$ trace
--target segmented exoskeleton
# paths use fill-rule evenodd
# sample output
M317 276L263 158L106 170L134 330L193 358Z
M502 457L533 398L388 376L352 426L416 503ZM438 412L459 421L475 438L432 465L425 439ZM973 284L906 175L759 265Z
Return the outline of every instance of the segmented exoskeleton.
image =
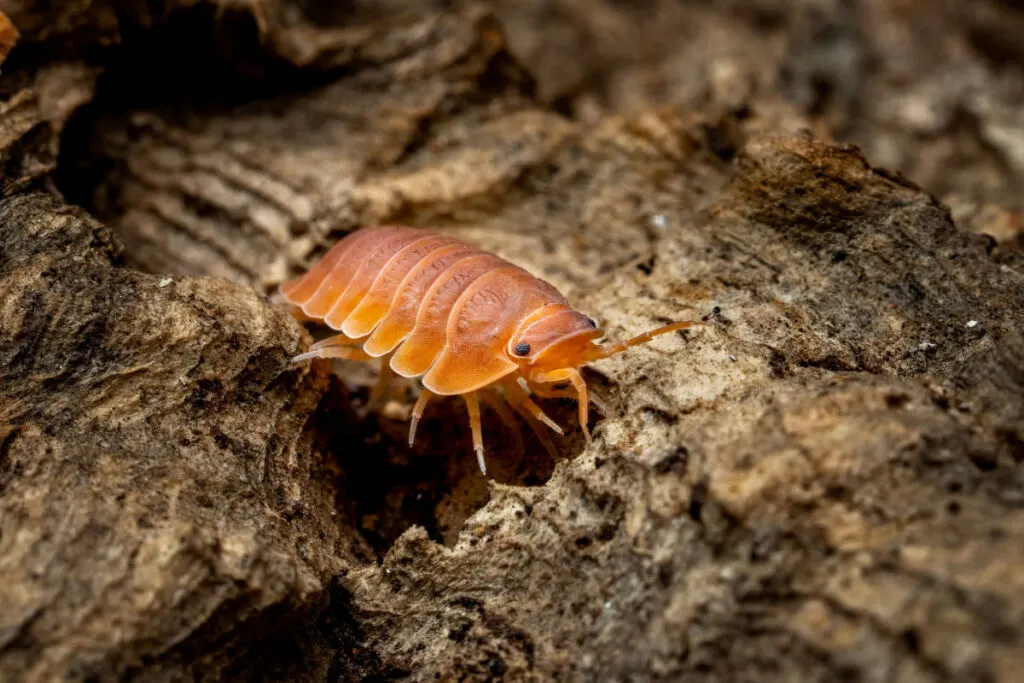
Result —
M539 423L563 433L531 398L531 393L544 397L575 397L579 405L579 422L588 440L588 389L578 367L589 362L606 358L658 336L699 323L678 321L622 342L603 346L595 341L604 335L592 319L572 309L555 287L501 258L452 237L399 225L358 230L342 239L304 275L281 286L282 295L307 318L324 323L340 333L319 342L295 359L340 358L355 360L382 359L380 379L373 395L377 398L395 374L409 378L422 377L423 390L413 409L408 442L412 445L418 421L432 395L462 395L468 408L474 448L482 472L486 473L479 403L481 396L507 421L510 416L503 401L507 401L531 426L548 448L551 444ZM503 389L497 401L493 387Z

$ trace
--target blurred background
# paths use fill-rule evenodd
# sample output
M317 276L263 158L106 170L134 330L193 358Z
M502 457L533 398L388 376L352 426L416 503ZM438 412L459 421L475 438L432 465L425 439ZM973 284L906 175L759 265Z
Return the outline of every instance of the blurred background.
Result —
M654 0L639 3L608 0L500 0L492 4L506 31L512 48L538 78L541 96L569 115L594 120L609 113L633 113L656 105L675 104L697 109L728 108L742 116L747 109L776 112L782 125L799 125L802 117L821 134L857 144L872 164L898 171L946 201L959 219L976 222L978 228L1004 237L1019 231L1024 183L1024 2L1013 0Z
M711 117L731 114L751 129L811 130L818 136L858 145L872 164L900 173L946 202L961 228L990 234L1000 242L1019 240L1024 191L1024 0L347 0L343 2L320 0L158 0L150 2L89 2L89 12L60 4L37 16L38 6L18 16L26 40L38 40L41 50L90 55L94 64L138 68L130 86L136 106L148 88L156 101L168 101L175 84L191 95L217 70L208 53L213 49L231 74L212 88L218 93L238 87L238 75L261 79L275 59L299 68L298 80L309 82L311 70L337 74L381 58L365 48L376 38L390 46L394 32L408 29L407 48L413 50L423 21L475 12L496 21L495 29L535 82L537 98L564 115L586 122L676 105ZM122 60L96 43L97 31L138 58ZM215 26L207 46L196 39ZM265 95L274 90L259 86L251 94ZM83 155L71 148L70 162ZM168 70L154 77L156 64Z

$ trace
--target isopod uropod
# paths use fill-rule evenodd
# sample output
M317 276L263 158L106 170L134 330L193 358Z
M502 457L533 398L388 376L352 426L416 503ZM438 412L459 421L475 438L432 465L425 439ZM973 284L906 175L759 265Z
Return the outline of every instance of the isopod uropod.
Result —
M361 229L342 238L305 275L281 285L282 296L307 318L325 324L340 334L324 339L294 359L335 358L366 361L381 357L381 373L370 402L375 402L395 374L408 378L422 377L423 390L412 411L408 444L413 445L417 425L432 395L462 395L468 408L474 448L482 472L486 473L479 402L482 397L507 422L511 417L503 400L509 403L551 448L540 422L562 435L562 431L530 397L575 397L578 401L579 422L588 441L588 389L578 368L586 363L615 355L658 336L698 324L694 321L673 323L619 343L601 346L596 340L604 335L592 319L573 309L553 286L501 258L449 236L399 225Z

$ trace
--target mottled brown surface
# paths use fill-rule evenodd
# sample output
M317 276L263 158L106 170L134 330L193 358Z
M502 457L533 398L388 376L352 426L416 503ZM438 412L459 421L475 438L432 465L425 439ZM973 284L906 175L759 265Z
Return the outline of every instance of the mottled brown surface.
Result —
M687 305L720 309L712 328L598 367L611 382L617 414L599 425L597 441L538 489L497 488L490 504L468 523L452 551L439 548L416 531L402 537L379 569L364 570L356 595L360 605L389 604L387 615L376 619L379 649L416 671L472 671L484 678L497 659L517 678L592 680L612 675L671 681L685 674L715 680L887 680L1010 680L1020 665L1021 586L1014 567L1021 548L1020 403L1022 359L1019 276L1001 277L979 240L958 235L944 209L922 193L873 170L851 151L792 139L748 144L726 189L708 215L686 221L673 211L650 275L625 270L581 299L586 307L608 313L617 335L643 328L656 316L682 317Z
M0 220L0 680L250 680L1015 681L1024 667L1024 263L1021 259L1021 53L1012 36L1023 15L1014 3L696 1L637 4L567 0L480 3L179 0L168 3L21 3L9 13L24 35L4 67L0 129L4 192ZM554 462L530 435L519 454L514 436L491 414L484 419L493 481L477 472L461 403L441 400L429 410L414 450L404 446L412 390L400 385L379 415L364 413L372 368L287 363L310 339L267 294L348 231L373 222L404 222L471 238L551 280L617 339L677 318L709 323L598 364L586 374L610 401L589 446L574 427L574 405L545 404L570 430ZM40 189L86 206L105 226Z
M858 144L871 162L903 173L953 205L1000 204L1019 215L1024 209L1024 122L1024 12L1017 0L860 0L654 0L638 3L579 0L495 0L494 5L508 26L512 46L538 77L542 97L589 120L612 112L633 113L670 102L697 109L724 108L763 112L783 97L837 137Z
M0 415L5 426L0 467L0 577L0 667L4 680L107 677L148 665L160 669L190 668L209 642L241 629L260 636L273 608L285 619L316 602L331 578L363 556L357 536L345 533L334 504L334 478L307 426L327 381L288 364L304 337L296 325L246 289L219 280L162 278L119 267L120 248L103 227L49 198L31 194L5 200L0 209L4 229L0 254L3 323L0 350L3 392ZM203 665L252 669L226 652Z

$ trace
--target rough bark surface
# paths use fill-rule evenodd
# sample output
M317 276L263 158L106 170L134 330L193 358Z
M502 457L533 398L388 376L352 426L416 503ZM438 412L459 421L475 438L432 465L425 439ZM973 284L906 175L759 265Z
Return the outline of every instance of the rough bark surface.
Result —
M362 547L335 517L334 478L305 427L327 382L288 363L304 338L302 332L281 313L244 288L216 279L183 280L148 275L117 266L120 250L106 230L77 211L39 194L6 199L0 209L4 229L0 252L2 292L3 443L0 461L0 574L4 579L0 592L0 670L5 680L112 678L134 670L253 668L252 662L233 662L230 647L216 655L204 652L208 643L247 635L259 638L273 612L291 620L319 599L330 579L354 563Z
M20 32L0 89L0 680L244 680L1017 681L1024 657L1024 282L1020 218L1023 56L1012 35L1024 16L1014 2L834 2L504 2L213 0L0 4ZM702 319L707 324L591 367L587 379L610 399L589 446L575 429L574 405L545 405L569 430L554 462L532 437L518 453L515 436L492 414L484 419L492 480L477 472L461 403L442 400L429 411L414 450L404 445L412 388L400 387L378 414L364 409L372 368L288 363L311 338L273 299L273 288L350 230L382 221L432 227L475 240L552 281L617 339L674 319Z

